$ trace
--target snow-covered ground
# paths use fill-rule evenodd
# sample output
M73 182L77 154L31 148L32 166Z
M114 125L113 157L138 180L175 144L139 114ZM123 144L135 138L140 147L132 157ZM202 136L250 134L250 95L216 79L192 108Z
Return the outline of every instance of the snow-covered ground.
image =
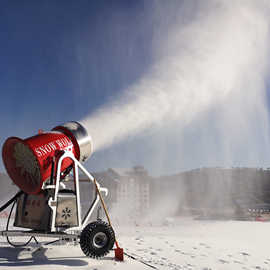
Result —
M270 229L270 223L264 222L234 221L197 221L190 218L179 219L168 226L144 226L115 228L121 247L123 247L125 252L138 259L158 269L170 270L187 269L213 270L232 269L270 269L269 233ZM126 269L127 270L154 269L149 266L126 256L124 262L115 262L113 252L103 259L97 260L86 258L81 251L79 246L69 245L53 245L47 246L37 251L31 248L20 248L16 249L8 246L4 238L0 238L1 242L0 249L0 269L7 269L7 267L18 269L61 269L66 268L99 270L120 269L118 270Z

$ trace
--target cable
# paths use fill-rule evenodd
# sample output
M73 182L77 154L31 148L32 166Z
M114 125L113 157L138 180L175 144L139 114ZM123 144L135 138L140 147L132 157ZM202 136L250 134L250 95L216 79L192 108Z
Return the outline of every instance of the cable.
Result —
M126 253L125 251L124 254L125 255L130 258L137 261L142 263L149 267L155 269L159 269L154 266L148 263L146 263L146 262L131 255Z
M13 201L13 204L10 211L8 218L6 227L6 231L8 232L10 219L17 199L23 192L18 192L9 202L4 205L7 205L8 203L8 207ZM6 238L8 243L12 246L17 248L18 247L23 247L28 245L31 241L33 238L37 243L37 241L34 236L31 236L29 240L23 244L15 244L11 242L7 234ZM6 208L5 206L4 210Z
M7 202L2 206L0 208L0 212L4 210L13 202L13 204L9 213L9 214L6 226L6 230L8 233L9 229L9 224L12 213L16 202L18 197L20 197L24 192L22 191L20 191ZM11 242L8 236L6 236L7 241L11 246L16 247L22 247L26 246L33 240L37 243L35 244L39 244L35 236L31 236L29 240L23 244L15 244ZM59 240L52 241L45 244L46 245L48 245L56 242L61 240L57 239Z
M0 208L0 212L1 212L7 208L13 201L14 203L14 199L15 200L24 193L23 191L19 191L16 195L15 193L15 196L14 196L7 202L2 206Z
M51 241L44 244L44 245L48 245L53 244L57 242L61 241L61 239L56 239L58 240Z

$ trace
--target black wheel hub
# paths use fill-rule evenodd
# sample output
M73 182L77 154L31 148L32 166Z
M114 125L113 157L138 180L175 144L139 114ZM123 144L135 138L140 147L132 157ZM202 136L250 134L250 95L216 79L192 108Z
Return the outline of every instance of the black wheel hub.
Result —
M106 246L107 242L108 242L108 238L106 234L103 232L98 232L93 238L93 246L95 246L97 248L104 248L102 247Z

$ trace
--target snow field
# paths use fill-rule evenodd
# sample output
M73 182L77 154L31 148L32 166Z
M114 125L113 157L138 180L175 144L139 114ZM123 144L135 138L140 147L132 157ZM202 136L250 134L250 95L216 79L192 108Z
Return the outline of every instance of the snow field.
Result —
M270 257L268 245L270 223L241 221L196 221L189 218L183 218L176 221L171 226L144 226L115 228L117 237L120 245L126 253L158 269L171 270L187 269L210 270L239 269L246 270L251 269L270 270ZM154 269L125 255L125 262L115 262L113 250L108 256L99 260L95 260L90 258L86 258L81 251L79 245L49 245L37 250L33 247L15 249L9 246L4 242L5 238L1 238L0 253L0 270L10 267L17 269L40 269L58 269L69 268L97 270L120 269L134 270L137 269Z

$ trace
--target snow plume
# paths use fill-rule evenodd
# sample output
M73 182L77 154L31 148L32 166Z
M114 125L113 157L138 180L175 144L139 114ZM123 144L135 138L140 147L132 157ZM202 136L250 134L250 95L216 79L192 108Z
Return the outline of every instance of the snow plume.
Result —
M235 153L231 147L233 143L252 143L246 139L250 131L254 133L254 127L260 122L260 128L267 133L259 134L259 138L264 146L268 145L268 135L265 82L268 70L269 16L269 5L267 1L219 1L155 1L151 16L155 16L157 21L162 21L164 16L170 19L155 29L153 37L153 55L154 61L152 66L145 75L115 98L115 102L105 105L98 110L81 121L88 129L94 141L95 151L105 149L125 139L129 136L134 136L148 130L162 130L163 127L172 123L178 133L187 127L194 125L200 129L201 135L207 135L207 128L214 125L222 137L223 155L231 157ZM211 142L206 142L207 149L211 148ZM206 130L201 125L201 120L205 124ZM173 15L167 14L173 10Z

